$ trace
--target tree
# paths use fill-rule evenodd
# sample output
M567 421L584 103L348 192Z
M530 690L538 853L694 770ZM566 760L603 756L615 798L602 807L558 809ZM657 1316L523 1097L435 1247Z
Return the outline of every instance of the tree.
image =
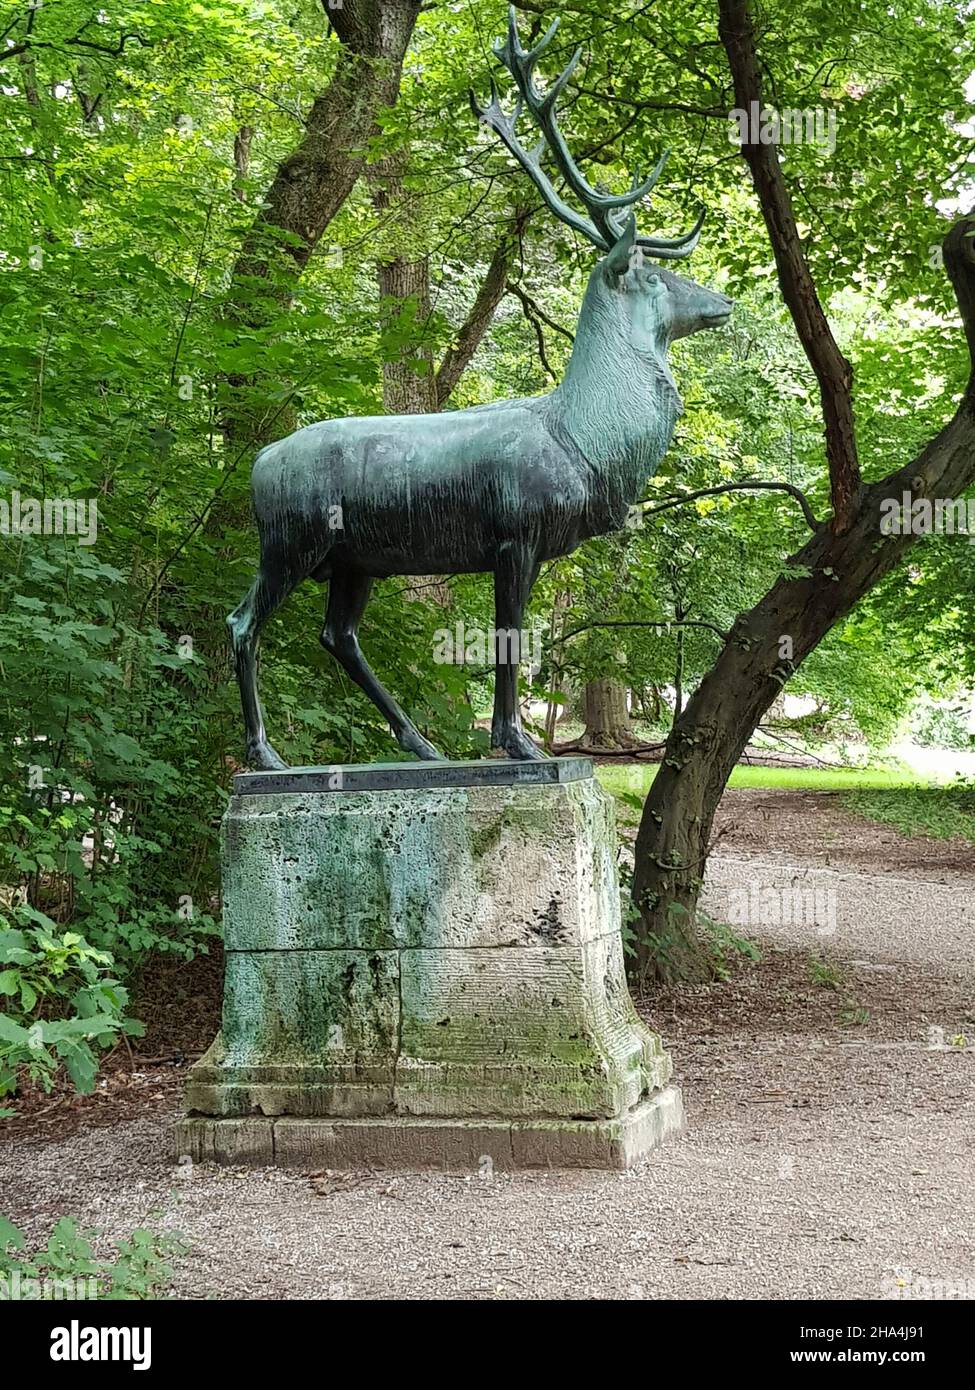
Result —
M377 132L377 113L396 104L404 59L420 7L419 0L353 0L335 8L321 1L340 44L331 81L311 104L299 141L279 164L237 256L227 297L228 316L251 330L267 327L290 302L298 278L365 167L369 144ZM269 422L269 412L253 402L254 378L239 375L229 378L234 394L224 411L224 426L230 440L237 441L246 428L246 436L259 441Z
M781 290L820 387L834 514L790 560L786 571L756 605L737 619L725 644L669 735L665 757L646 802L637 840L632 899L639 914L638 957L643 979L703 976L710 968L695 932L695 913L715 810L731 772L752 733L784 683L835 624L896 565L915 540L910 534L883 534L880 507L888 498L954 499L975 482L975 216L958 220L943 242L944 262L956 295L972 362L972 373L954 416L918 455L882 480L865 486L860 479L853 421L851 366L836 347L805 256L790 195L775 146L748 138L742 146L774 252ZM720 0L720 33L734 81L736 105L747 112L752 102L765 106L753 25L745 0Z
M585 724L582 746L595 751L623 751L634 746L637 742L632 730L627 702L628 694L627 688L617 681L601 678L586 683L583 693L583 713Z

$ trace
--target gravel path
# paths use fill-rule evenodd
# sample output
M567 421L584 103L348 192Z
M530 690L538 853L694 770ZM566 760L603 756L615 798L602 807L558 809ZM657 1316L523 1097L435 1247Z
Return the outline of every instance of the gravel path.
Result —
M135 1118L96 1127L85 1121L68 1137L19 1133L3 1152L5 1214L40 1239L65 1212L118 1237L142 1223L181 1231L191 1246L177 1265L175 1293L189 1298L886 1298L924 1288L923 1279L975 1297L975 1003L972 947L975 880L953 874L949 883L788 865L736 854L712 862L711 904L737 889L739 902L782 902L793 881L835 896L833 922L768 920L740 928L763 947L763 960L736 968L728 982L656 999L649 1014L672 1048L687 1110L688 1132L630 1174L552 1173L507 1175L299 1174L176 1166L168 1156L175 1084L149 1072L144 1084L155 1097Z

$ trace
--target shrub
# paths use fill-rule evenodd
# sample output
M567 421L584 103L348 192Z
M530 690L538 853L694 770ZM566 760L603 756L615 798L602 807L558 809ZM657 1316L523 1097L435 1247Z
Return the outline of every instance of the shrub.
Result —
M116 1257L110 1262L97 1258L91 1245L97 1233L79 1228L73 1219L64 1216L56 1224L44 1248L31 1256L24 1254L27 1243L23 1233L7 1219L0 1216L0 1300L49 1300L66 1297L116 1301L126 1301L158 1298L171 1281L173 1270L167 1259L185 1249L182 1237L139 1228L127 1239L115 1243Z
M48 917L25 904L14 909L12 916L26 925L15 927L7 916L0 917L0 1098L14 1093L24 1072L49 1091L62 1066L79 1092L91 1092L98 1066L97 1052L113 1045L123 1034L136 1035L143 1031L141 1024L124 1016L129 993L112 974L112 955L93 948L75 931L62 932Z

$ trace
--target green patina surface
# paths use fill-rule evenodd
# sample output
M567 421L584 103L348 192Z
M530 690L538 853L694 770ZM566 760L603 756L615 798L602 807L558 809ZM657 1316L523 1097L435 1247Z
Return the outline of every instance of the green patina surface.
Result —
M566 842L582 835L592 843L592 863L605 877L615 873L611 804L593 780L561 786L349 794L316 798L289 796L234 799L224 826L224 907L226 939L229 949L361 947L380 950L414 946L438 946L456 941L455 922L461 880L474 880L487 892L507 875L538 872L548 856L564 860ZM476 897L462 904L473 918Z
M264 1058L314 1061L318 1059L353 1059L358 1063L395 1057L399 1009L399 969L397 952L333 951L234 952L227 958L222 1035L229 1053L243 1064Z

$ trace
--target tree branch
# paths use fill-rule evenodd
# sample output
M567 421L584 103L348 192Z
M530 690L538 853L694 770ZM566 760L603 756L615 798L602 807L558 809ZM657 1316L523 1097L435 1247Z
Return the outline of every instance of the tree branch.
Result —
M505 285L506 292L511 293L520 301L526 319L531 326L535 334L538 350L538 355L544 369L552 380L558 382L558 377L548 360L541 322L542 315L538 307L528 294L518 286L510 282Z
M102 44L79 38L78 34L60 42L37 39L31 36L19 43L0 50L0 63L35 49L57 49L63 46L80 48L107 56L121 56L128 42L134 41L143 47L151 47L153 42L135 31L122 33L114 46Z
M522 286L509 282L505 287L506 291L519 298L523 306L542 322L567 339L570 343L574 343L574 334L548 315L544 309L527 293Z
M741 490L773 490L784 491L796 499L810 528L814 532L818 531L823 523L817 520L806 497L798 487L783 481L760 481L756 480L725 484L698 490L680 497L671 498L655 506L647 506L643 516L652 515L692 501L704 496L714 495ZM654 499L646 498L635 504L643 506Z
M749 168L773 250L780 286L805 352L818 381L824 419L835 529L840 535L850 528L859 503L861 487L852 404L853 368L839 350L822 307L802 247L791 200L775 145L745 140L740 151ZM740 111L762 110L762 80L748 0L719 0L719 34L726 51L734 83L736 105Z
M595 628L635 628L642 627L665 628L675 628L690 627L707 629L715 634L726 643L731 633L706 620L673 619L656 621L646 620L606 620L587 623L562 634L550 642L551 647L559 646L575 636Z
M438 408L443 408L481 343L505 292L507 275L516 255L524 229L531 212L530 208L519 208L504 230L470 310L453 343L447 351L436 374L436 392Z

